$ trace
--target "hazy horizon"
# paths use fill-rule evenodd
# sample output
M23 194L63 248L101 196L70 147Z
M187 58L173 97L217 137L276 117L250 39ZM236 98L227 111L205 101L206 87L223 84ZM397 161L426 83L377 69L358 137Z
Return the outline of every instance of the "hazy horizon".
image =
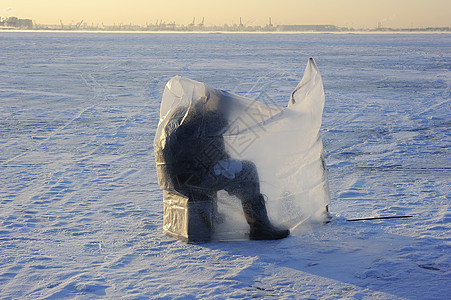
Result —
M374 1L348 0L329 0L307 1L285 0L277 1L273 0L223 1L214 1L192 0L188 1L172 0L164 3L156 1L136 0L109 0L75 0L60 1L44 0L0 0L0 16L4 18L14 16L21 18L31 19L37 24L58 24L62 22L66 24L83 21L88 24L134 24L138 25L153 24L158 21L171 22L188 25L195 17L197 25L205 17L205 25L239 24L241 18L243 24L248 26L268 24L270 17L273 24L293 25L298 24L306 25L329 24L343 27L366 28L373 28L379 26L396 28L419 27L446 27L451 25L451 1L447 0L386 0Z

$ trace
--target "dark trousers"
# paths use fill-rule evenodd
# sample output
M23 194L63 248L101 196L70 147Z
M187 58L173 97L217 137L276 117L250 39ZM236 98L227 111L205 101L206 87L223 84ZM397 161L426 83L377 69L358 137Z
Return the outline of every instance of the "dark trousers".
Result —
M240 161L229 159L208 168L208 172L202 172L205 174L200 178L195 174L197 179L196 184L192 184L189 180L183 182L177 181L179 183L175 190L194 199L209 201L213 201L216 206L216 195L219 190L225 190L230 196L235 196L241 200L246 219L250 225L253 222L252 211L256 201L262 201L260 194L260 187L257 169L254 163L250 161ZM238 169L241 164L241 170Z

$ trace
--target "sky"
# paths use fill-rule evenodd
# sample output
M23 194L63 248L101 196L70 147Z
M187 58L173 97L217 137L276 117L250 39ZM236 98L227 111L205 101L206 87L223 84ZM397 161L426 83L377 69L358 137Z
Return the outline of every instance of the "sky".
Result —
M200 23L203 17L206 25L240 24L240 16L243 24L250 26L267 24L270 17L274 25L286 25L290 24L307 25L334 25L343 27L366 28L372 28L377 27L379 22L384 27L400 28L419 27L444 27L451 26L451 0L445 0L284 0L161 0L157 1L151 0L0 0L0 16L4 18L12 16L32 20L39 24L59 24L60 20L65 24L77 23L83 21L90 25L102 24L106 25L123 24L134 24L139 25L152 24L160 20L167 22L174 22L181 25L188 25L196 17L196 23Z

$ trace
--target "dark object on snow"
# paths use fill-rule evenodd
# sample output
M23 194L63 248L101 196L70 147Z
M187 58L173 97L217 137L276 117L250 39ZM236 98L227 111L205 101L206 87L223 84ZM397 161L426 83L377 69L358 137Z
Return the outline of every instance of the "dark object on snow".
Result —
M277 228L288 228L292 232L306 221L324 222L327 217L327 209L330 199L321 138L319 133L325 99L322 80L313 58L309 59L304 76L291 95L286 107L278 106L263 92L258 101L208 87L203 83L177 76L168 81L165 87L160 108L160 118L154 142L155 158L159 185L164 190L163 199L164 204L163 229L165 233L187 241L207 240L278 239L288 235L290 231Z
M414 217L410 215L406 215L408 216L395 216L377 217L361 218L353 219L349 219L346 221L357 221L374 220L391 219L408 218Z
M179 107L170 115L162 133L164 138L155 151L163 163L159 165L159 177L164 180L163 186L173 193L164 195L174 201L182 201L183 197L177 197L174 192L187 197L186 203L190 208L187 216L188 220L188 230L184 239L190 241L209 240L214 229L214 221L216 213L216 193L220 190L225 190L230 195L235 196L241 200L246 220L250 227L249 238L254 240L279 239L289 236L289 230L280 230L273 226L268 218L264 198L260 191L260 184L256 166L250 161L243 161L232 159L226 151L223 134L227 130L229 125L227 119L228 110L227 95L219 93L209 93L203 101L199 101L188 112L186 107Z

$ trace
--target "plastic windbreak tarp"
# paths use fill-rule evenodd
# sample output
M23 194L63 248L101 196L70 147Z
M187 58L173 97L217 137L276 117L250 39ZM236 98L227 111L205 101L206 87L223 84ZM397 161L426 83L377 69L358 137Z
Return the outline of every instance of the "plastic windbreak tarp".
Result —
M169 80L165 87L160 110L160 119L154 143L159 185L164 190L186 195L195 190L197 194L204 192L214 201L213 238L221 240L245 239L249 231L249 226L243 212L242 195L234 190L258 189L265 197L267 213L273 225L291 230L293 235L305 220L315 220L320 221L326 216L325 211L330 199L323 154L323 145L319 134L325 98L321 76L313 59L310 58L301 81L293 91L286 107L261 102L209 87L203 83L177 76ZM253 166L250 171L246 168L249 164ZM255 186L256 177L260 186Z

